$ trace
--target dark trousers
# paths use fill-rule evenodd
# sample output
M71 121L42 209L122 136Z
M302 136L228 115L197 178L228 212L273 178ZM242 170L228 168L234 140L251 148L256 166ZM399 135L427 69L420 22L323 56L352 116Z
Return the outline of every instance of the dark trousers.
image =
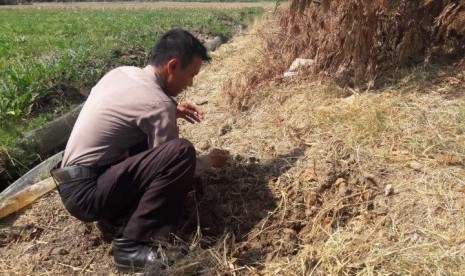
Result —
M84 179L62 183L59 187L60 194L67 210L74 216L83 221L112 220L127 217L128 221L124 229L123 235L128 238L140 241L150 241L162 239L166 239L171 229L177 222L181 215L188 192L192 189L193 178L196 161L195 149L190 142L184 139L176 139L165 143L155 148L144 151L130 157L120 163L112 166L95 179Z

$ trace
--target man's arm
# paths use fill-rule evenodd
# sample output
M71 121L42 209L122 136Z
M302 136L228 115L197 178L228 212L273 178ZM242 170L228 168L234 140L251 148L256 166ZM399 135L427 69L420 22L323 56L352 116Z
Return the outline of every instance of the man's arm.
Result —
M170 102L160 102L141 117L139 124L140 127L143 132L148 135L149 143L149 148L155 147L163 143L179 137L178 128L176 124L175 114L175 110L174 105Z
M229 157L229 152L225 150L217 149L212 149L210 153L206 155L197 158L196 169L194 175L198 176L207 170L213 167L219 168L225 165ZM193 124L201 122L204 118L204 112L200 109L194 105L185 102L181 102L183 103L178 104L176 110L176 119L182 118L189 122Z

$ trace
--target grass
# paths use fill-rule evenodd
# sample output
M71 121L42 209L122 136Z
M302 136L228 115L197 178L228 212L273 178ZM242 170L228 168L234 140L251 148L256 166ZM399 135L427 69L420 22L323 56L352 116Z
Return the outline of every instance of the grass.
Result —
M0 23L3 28L0 37L0 73L2 77L0 84L0 119L11 117L19 118L29 115L33 104L61 85L72 86L83 91L88 91L98 78L110 68L119 65L140 65L144 63L155 40L166 30L175 27L180 27L209 36L220 35L226 39L230 38L239 24L243 24L259 11L256 9L245 9L233 12L218 10L201 11L201 10L139 11L42 11L18 10L13 12L4 10L0 11Z
M239 25L247 25L254 16L263 11L259 8L242 8L231 10L211 9L205 10L193 9L145 10L88 10L84 9L74 10L0 10L0 24L2 28L0 36L0 123L2 130L0 137L0 146L8 151L21 137L21 133L36 127L66 111L75 101L69 100L81 95L87 95L91 88L101 76L111 68L123 65L143 66L156 39L169 29L176 27L184 28L204 38L221 36L225 39L231 38ZM30 158L17 156L18 160ZM24 161L27 168L30 161Z

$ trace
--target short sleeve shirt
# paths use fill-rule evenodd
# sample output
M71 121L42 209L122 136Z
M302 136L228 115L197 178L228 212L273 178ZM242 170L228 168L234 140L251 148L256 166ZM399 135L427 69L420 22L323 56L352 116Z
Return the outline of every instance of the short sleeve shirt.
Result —
M78 165L89 166L103 166L118 162L127 151L136 144L148 139L149 148L156 147L165 142L179 137L175 114L176 110L175 102L164 92L160 81L156 76L154 67L150 66L143 68L125 66L114 69L107 73L93 88L79 115L66 146L62 166Z

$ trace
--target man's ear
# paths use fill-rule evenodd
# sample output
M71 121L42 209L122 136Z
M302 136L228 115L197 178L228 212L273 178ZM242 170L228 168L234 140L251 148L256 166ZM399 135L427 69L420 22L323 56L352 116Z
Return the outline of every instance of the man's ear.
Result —
M169 60L167 64L168 73L171 74L175 71L176 67L180 65L179 60L180 59L174 58L170 60Z

